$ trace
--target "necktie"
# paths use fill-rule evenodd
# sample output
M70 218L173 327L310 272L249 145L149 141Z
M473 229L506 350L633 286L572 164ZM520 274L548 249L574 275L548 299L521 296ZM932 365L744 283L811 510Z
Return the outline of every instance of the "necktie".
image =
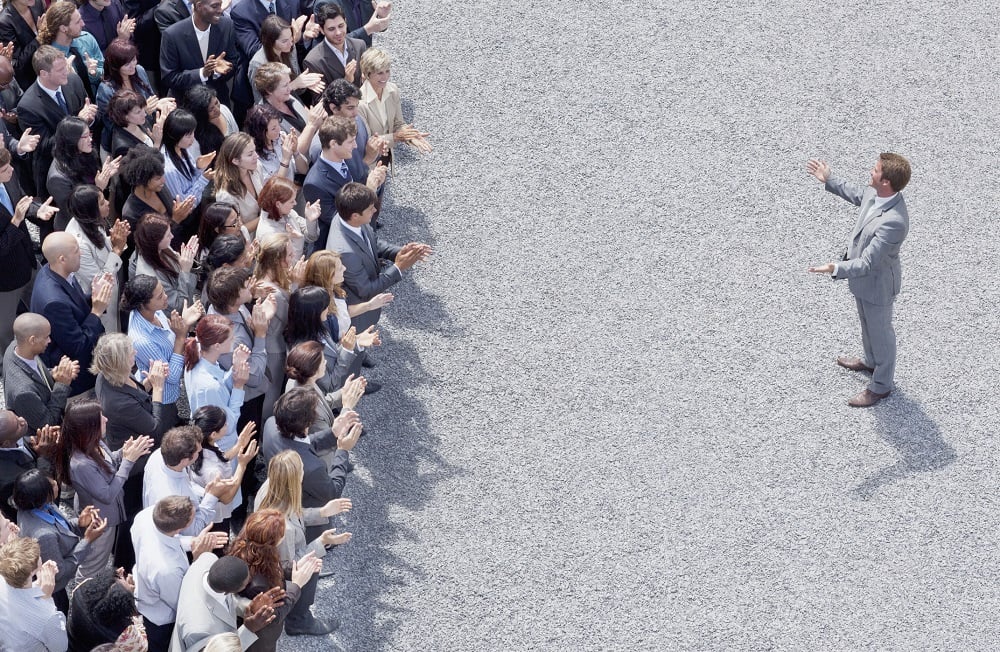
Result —
M364 227L361 227L361 233L367 247L372 254L373 258L377 261L378 257Z
M269 14L273 15L276 13L275 6L273 0L269 3L268 8L268 10Z
M12 217L14 213L14 207L8 192L5 187L1 182L0 185L0 203L8 211Z
M55 93L55 97L57 102L64 112L65 111L68 115L69 111L68 106L61 91L61 89L57 89Z
M345 161L341 163L340 171L341 175L346 178L349 178L349 170L347 165Z

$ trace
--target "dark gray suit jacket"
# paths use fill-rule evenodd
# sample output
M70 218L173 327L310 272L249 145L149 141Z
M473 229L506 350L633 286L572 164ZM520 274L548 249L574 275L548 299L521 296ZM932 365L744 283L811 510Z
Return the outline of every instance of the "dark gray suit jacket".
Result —
M29 435L33 435L40 428L45 425L58 425L62 422L63 413L71 386L54 382L49 370L40 359L36 360L45 380L13 352L17 342L12 342L5 351L3 369L4 395L7 407L27 421Z
M339 59L331 50L325 39L320 38L306 56L303 65L313 72L322 74L327 85L338 79L345 78L345 70ZM361 75L360 58L367 47L364 41L347 36L345 46L347 54L347 61L358 61L354 77L347 80L360 88L362 82Z
M77 523L77 519L68 519L70 531L45 521L30 510L18 510L17 519L21 532L20 536L36 538L41 549L41 560L45 561L52 560L56 562L58 569L55 580L55 591L64 590L75 574L78 566L85 558L89 543L82 536L83 532Z
M332 468L328 473L326 464L313 449L324 450L336 445L335 438L331 447L329 438L334 438L332 431L328 430L310 434L310 443L283 437L276 426L275 418L271 417L265 424L262 437L263 455L268 462L276 455L285 450L297 451L302 459L304 470L302 493L302 507L321 507L331 500L341 497L348 473L349 455L348 451L338 450L335 454Z
M339 216L331 226L326 248L340 253L342 262L345 267L343 286L347 293L346 302L350 305L364 302L387 289L402 279L402 274L398 268L393 265L381 266L381 259L394 260L401 248L379 241L374 229L367 225L362 227L378 256L378 259L362 238L348 228ZM353 318L352 323L359 333L379 321L381 309L365 312Z

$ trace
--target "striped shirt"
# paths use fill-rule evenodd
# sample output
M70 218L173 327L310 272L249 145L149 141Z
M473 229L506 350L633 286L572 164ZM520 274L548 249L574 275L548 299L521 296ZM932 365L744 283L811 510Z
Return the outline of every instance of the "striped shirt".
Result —
M169 361L169 372L165 383L163 404L173 404L178 400L180 391L180 380L184 371L184 357L173 352L176 335L169 327L169 320L163 311L156 311L155 318L167 326L162 327L148 321L135 309L130 313L128 325L128 335L132 340L136 353L135 360L138 371L136 378L141 382L144 375L148 373L151 360Z

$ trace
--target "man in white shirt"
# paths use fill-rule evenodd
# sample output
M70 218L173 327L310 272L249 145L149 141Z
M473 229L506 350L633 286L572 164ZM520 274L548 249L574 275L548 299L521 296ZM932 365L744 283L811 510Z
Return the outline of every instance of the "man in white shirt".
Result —
M218 479L209 482L204 491L190 480L186 469L202 454L202 432L195 426L180 426L170 430L164 435L160 448L151 454L146 466L143 483L143 508L149 508L163 498L177 495L187 497L197 507L195 516L191 523L180 532L184 535L195 536L207 525L211 525L216 517L216 507L220 499L235 482L231 479Z
M56 561L41 562L39 542L31 538L16 538L0 547L0 576L4 581L0 583L0 652L46 652L66 650L68 645L65 616L56 609L52 596L57 570Z
M133 572L136 584L136 607L143 618L150 652L168 651L176 615L182 581L189 567L188 557L179 534L194 522L195 516L194 505L187 496L169 496L158 501L155 506L143 510L136 517L130 533L137 559ZM203 553L225 544L228 539L225 534L209 532L207 528L191 542L192 556L196 559Z

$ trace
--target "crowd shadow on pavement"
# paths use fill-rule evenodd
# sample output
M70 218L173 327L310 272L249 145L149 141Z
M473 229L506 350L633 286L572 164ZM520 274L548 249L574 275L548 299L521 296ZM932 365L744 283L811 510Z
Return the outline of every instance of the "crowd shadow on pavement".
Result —
M940 470L956 459L955 449L943 439L939 427L924 411L920 404L909 398L903 393L897 392L892 399L872 408L876 419L876 430L896 451L899 458L896 463L878 470L866 478L854 491L863 500L870 500L880 488L916 474Z
M439 442L425 404L436 379L423 366L411 333L404 338L394 337L387 320L410 327L426 324L443 324L453 322L444 303L404 277L404 281L390 289L396 297L379 324L383 344L375 351L376 369L363 369L364 376L383 385L382 391L362 400L358 407L366 432L353 453L361 477L348 480L344 495L353 499L354 507L344 520L343 528L355 534L349 544L331 553L337 568L333 587L326 588L330 608L342 624L329 649L360 650L389 650L395 648L397 629L419 605L403 606L393 597L396 587L427 583L426 571L419 566L420 554L396 553L393 549L413 547L421 539L419 531L398 523L400 512L417 513L433 504L437 484L466 470L449 463L437 451ZM427 232L422 213L403 208L407 219L404 229L397 228L398 210L378 236L396 244L404 241L399 231Z

